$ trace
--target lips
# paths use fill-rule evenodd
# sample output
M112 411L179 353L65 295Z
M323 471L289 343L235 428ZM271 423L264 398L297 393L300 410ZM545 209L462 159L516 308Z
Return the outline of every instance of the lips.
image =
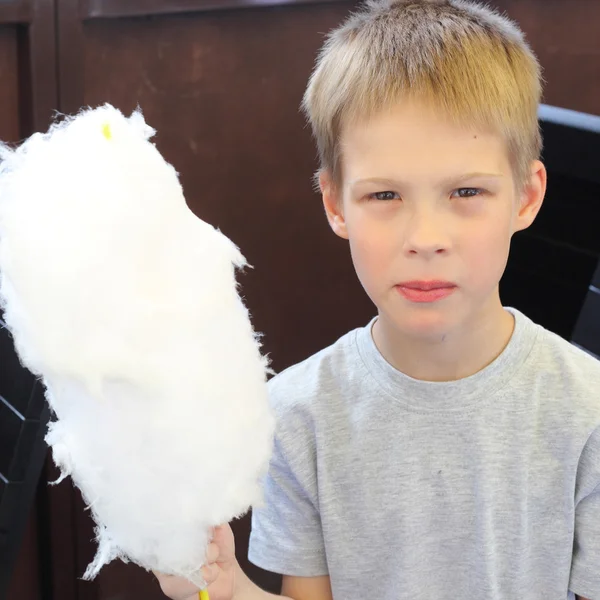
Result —
M395 287L403 297L411 302L418 303L432 303L443 299L451 295L455 290L457 286L453 283L445 281L412 281L399 284Z
M453 288L456 287L456 284L446 281L437 280L433 281L414 281L404 282L397 285L402 288L425 291L429 291L439 289Z

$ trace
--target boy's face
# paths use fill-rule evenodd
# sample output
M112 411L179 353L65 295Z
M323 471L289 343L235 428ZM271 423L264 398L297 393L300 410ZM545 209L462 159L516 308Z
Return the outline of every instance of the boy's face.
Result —
M337 234L349 240L353 260L359 279L382 316L405 334L421 337L444 335L466 323L499 313L498 284L506 265L511 236L532 223L541 205L545 189L545 169L537 160L532 166L530 179L522 192L517 192L504 141L494 134L457 127L423 107L407 103L362 122L347 126L342 133L341 146L343 180L337 192L326 174L320 179L329 222Z

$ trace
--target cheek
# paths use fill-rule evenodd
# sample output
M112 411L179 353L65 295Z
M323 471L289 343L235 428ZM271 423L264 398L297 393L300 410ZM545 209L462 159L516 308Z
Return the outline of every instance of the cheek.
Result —
M354 265L359 274L366 277L374 275L383 269L386 262L386 257L389 253L386 250L385 246L381 244L381 241L375 241L366 237L362 237L350 235L350 249Z
M365 219L354 222L347 222L351 255L358 276L364 286L371 287L371 283L380 280L382 276L389 271L390 266L398 252L397 243L394 243L393 236L389 235L379 227Z
M468 236L468 245L465 249L465 258L468 263L468 271L482 286L495 285L502 275L506 265L510 246L510 224L508 220L499 219L495 223L479 228Z

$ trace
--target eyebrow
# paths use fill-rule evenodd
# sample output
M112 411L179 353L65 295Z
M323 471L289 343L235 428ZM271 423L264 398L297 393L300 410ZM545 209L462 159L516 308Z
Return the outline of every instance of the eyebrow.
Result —
M504 175L497 173L474 172L456 176L452 176L441 180L440 185L445 186L450 184L454 184L473 179L500 179L504 178ZM354 180L350 182L350 187L365 183L373 183L387 185L405 187L405 182L395 179L374 177L376 178L367 178Z

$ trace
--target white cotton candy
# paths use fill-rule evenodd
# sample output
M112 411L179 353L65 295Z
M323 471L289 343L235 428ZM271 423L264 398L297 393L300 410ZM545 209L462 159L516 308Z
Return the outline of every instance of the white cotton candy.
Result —
M266 395L266 362L237 289L234 270L246 261L231 241L188 209L175 171L149 140L154 133L138 110L128 119L109 104L53 126L47 134L33 136L15 151L2 147L0 169L0 291L5 318L23 364L43 379L55 418L46 437L64 477L70 475L90 506L97 527L98 553L84 576L92 579L102 566L116 558L133 561L144 568L184 576L201 585L200 566L204 563L210 528L240 515L262 500L261 479L266 471L272 446L273 420Z

